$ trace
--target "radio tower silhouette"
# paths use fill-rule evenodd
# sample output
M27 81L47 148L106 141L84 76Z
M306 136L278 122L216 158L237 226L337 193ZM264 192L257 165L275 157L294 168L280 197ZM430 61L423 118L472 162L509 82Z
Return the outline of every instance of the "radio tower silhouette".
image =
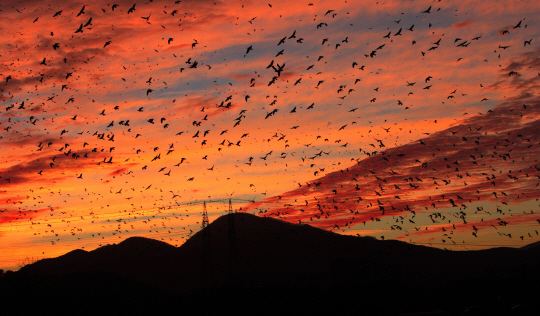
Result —
M208 215L206 207L206 202L203 202L203 212L202 227L203 231L209 224Z
M209 229L205 229L208 227L209 223L208 215L206 207L206 203L204 201L203 206L203 216L202 223L203 251L203 283L206 289L208 290L211 277L212 261L210 240Z
M236 241L235 221L234 218L231 199L229 199L228 220L229 228L228 232L229 242L229 266L228 264L229 281L230 287L234 288L238 287L239 283L238 264L238 257Z

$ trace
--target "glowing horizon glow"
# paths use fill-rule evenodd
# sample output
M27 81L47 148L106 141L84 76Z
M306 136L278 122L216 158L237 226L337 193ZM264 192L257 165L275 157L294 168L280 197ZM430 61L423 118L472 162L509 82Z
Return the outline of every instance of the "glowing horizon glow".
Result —
M507 2L486 6L481 3L390 0L384 3L333 2L329 1L262 3L254 1L185 1L151 2L123 1L86 4L77 1L51 2L9 0L0 5L2 24L0 83L0 269L14 269L26 257L54 257L81 247L89 250L133 236L155 238L178 246L200 228L201 201L217 201L208 205L211 221L225 213L230 196L239 211L311 225L349 235L369 235L457 250L504 246L519 247L538 240L538 202L540 126L540 63L539 28L534 26L540 7L535 1Z

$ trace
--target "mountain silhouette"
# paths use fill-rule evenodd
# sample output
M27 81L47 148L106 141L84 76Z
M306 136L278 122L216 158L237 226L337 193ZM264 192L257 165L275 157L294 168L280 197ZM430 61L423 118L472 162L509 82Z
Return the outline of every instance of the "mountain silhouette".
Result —
M2 297L11 297L14 303L17 289L24 292L31 288L43 288L44 294L32 290L34 300L41 295L72 295L74 284L82 294L94 289L96 298L115 296L124 302L124 310L129 306L135 311L175 310L181 306L183 310L197 312L204 306L206 312L218 311L234 303L236 309L251 313L260 304L269 304L266 308L303 312L310 310L331 312L340 304L343 311L358 309L384 314L424 311L440 308L462 313L468 305L478 305L496 314L519 304L535 309L537 290L530 291L540 278L537 268L540 261L540 248L536 245L520 248L498 248L476 251L449 251L392 240L377 240L371 237L357 237L341 235L302 224L293 224L270 218L261 218L244 212L220 217L203 230L199 231L178 248L163 242L141 237L132 237L116 245L107 245L92 251L74 250L60 257L40 260L2 278ZM140 306L140 299L151 299L153 303L147 306ZM234 221L234 234L230 229L230 221ZM52 283L57 292L47 290Z

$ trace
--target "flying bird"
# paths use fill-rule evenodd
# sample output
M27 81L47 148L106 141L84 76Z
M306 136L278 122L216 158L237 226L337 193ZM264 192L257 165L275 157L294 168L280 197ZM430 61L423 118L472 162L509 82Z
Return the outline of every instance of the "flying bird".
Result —
M76 33L82 33L83 31L82 27L83 29L83 24L81 23L79 27L75 32Z
M80 15L85 13L84 8L85 10L85 6L84 4L80 11L76 16L76 17L80 16Z

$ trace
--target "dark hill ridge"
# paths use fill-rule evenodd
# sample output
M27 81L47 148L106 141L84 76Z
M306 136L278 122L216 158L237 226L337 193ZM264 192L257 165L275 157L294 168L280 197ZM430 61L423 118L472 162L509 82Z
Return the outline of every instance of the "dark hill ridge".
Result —
M540 241L536 242L526 245L520 248L523 249L535 249L536 247L537 251L540 250Z
M517 249L511 248L500 248L478 251L448 251L391 240L382 241L369 237L346 236L305 225L292 224L271 218L262 218L249 214L239 213L220 217L206 228L210 242L206 273L203 269L203 231L198 232L183 245L177 248L166 243L141 237L132 237L116 245L108 245L92 251L75 250L57 258L45 259L24 267L14 274L27 277L38 276L60 277L77 273L97 273L112 274L171 295L193 295L205 289L218 292L231 287L245 291L250 295L271 289L287 289L296 294L322 292L367 297L373 304L382 297L373 295L378 291L397 291L403 296L405 291L423 293L423 304L440 301L439 293L444 293L447 300L467 292L478 299L476 291L498 295L515 285L540 279L537 271L540 261L540 254L535 247ZM229 247L229 220L233 217L236 235L237 261L231 259ZM419 304L414 297L410 297L406 304ZM204 274L208 280L207 287L203 281ZM314 299L310 296L303 299Z
M512 274L516 265L524 265L530 259L538 260L536 254L528 249L499 248L479 251L457 251L453 252L391 240L382 241L369 237L344 236L307 225L292 224L271 218L262 218L249 214L240 213L220 217L207 227L210 238L210 258L207 272L217 287L226 286L229 280L229 216L233 216L235 221L238 264L237 270L245 286L265 286L287 283L296 284L314 281L336 285L360 278L363 283L381 281L386 278L408 282L427 282L444 283L472 277L481 277L493 273L500 275ZM57 258L44 259L22 268L20 273L43 274L63 274L82 271L108 271L171 291L185 292L200 287L203 273L203 234L201 230L179 248L160 241L139 237L128 238L117 245L108 245L92 251L75 250Z
M387 258L398 256L408 257L415 256L437 256L448 257L445 252L438 249L413 245L397 241L379 241L369 237L362 238L342 235L305 225L297 225L270 218L262 218L248 214L240 213L220 217L207 228L210 239L210 273L216 287L228 285L229 245L229 216L233 216L235 221L238 262L238 271L243 277L244 281L256 286L296 282L317 279L326 283L331 282L332 274L327 274L336 265L362 262L361 266ZM82 250L75 250L57 258L44 259L22 268L20 273L43 274L64 274L81 271L105 271L112 272L170 290L183 292L201 286L203 259L203 238L201 230L179 248L160 241L139 237L131 237L116 245L108 245L89 252ZM184 285L181 289L175 288L179 283Z

